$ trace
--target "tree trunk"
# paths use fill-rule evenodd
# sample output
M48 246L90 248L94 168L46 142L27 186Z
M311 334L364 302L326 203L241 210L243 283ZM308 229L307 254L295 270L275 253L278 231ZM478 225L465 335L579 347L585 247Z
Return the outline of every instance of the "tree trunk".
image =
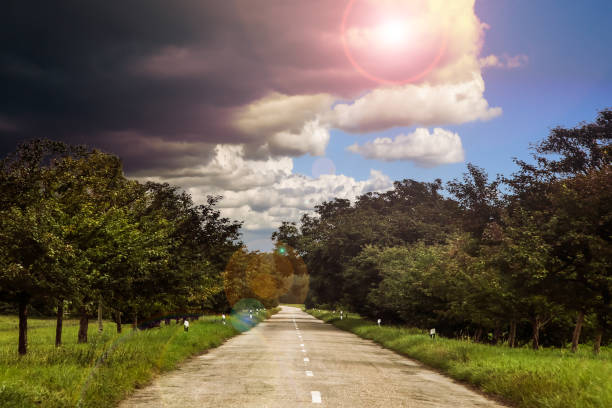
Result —
M512 319L510 323L510 330L508 342L508 346L511 348L515 348L516 339L516 335L517 323L515 319Z
M584 322L585 312L581 310L578 314L578 315L572 339L572 346L571 350L574 354L576 352L578 348L579 340L583 323Z
M98 304L98 332L101 333L103 332L102 310L102 300L100 297Z
M165 325L167 325L165 326L170 325L170 319L166 318L165 321Z
M601 341L602 339L603 333L603 329L598 329L596 335L594 343L593 350L595 354L599 354L600 352Z
M65 300L61 299L58 301L57 314L56 325L56 329L55 346L57 347L61 346L62 338L63 315L64 310L63 305L64 307L64 301Z
M482 334L482 330L483 331L481 327L478 327L474 335L474 342L480 342Z
M78 343L87 343L88 339L88 319L87 310L85 306L81 306L80 309L80 318L78 336Z
M138 328L138 318L137 313L134 313L133 328L133 330L137 330Z
M116 323L117 333L121 333L122 331L121 313L118 309L116 312Z
M539 350L539 337L540 325L540 321L539 317L534 317L532 320L532 332L533 330L532 339L532 348L535 350Z
M27 321L28 303L24 300L19 301L19 327L18 350L19 355L25 355L27 352Z
M493 339L492 344L497 345L501 337L501 329L499 323L497 323L495 329L494 328Z

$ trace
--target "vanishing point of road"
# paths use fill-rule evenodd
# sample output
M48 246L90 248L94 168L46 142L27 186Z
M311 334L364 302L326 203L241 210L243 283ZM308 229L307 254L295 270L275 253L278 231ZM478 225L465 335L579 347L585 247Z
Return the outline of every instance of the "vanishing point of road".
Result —
M215 407L291 408L321 406L355 408L394 407L447 408L503 407L462 385L411 360L314 318L297 308L284 306L280 312L247 332L228 340L225 344L202 355L189 360L178 369L160 376L150 385L134 393L131 397L120 404L120 408Z

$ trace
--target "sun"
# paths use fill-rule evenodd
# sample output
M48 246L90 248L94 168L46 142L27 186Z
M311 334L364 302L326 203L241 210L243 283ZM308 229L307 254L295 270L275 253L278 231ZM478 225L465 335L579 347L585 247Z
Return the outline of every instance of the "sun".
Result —
M384 6L399 4L399 0L376 0L361 0L354 16L352 12L357 0L348 0L341 21L342 44L345 55L356 71L369 80L386 85L399 85L415 82L424 78L439 65L446 52L448 41L448 27L444 24L429 20L429 14L421 16L412 7L388 7ZM435 0L441 4L443 0Z
M379 25L378 30L378 34L379 40L383 45L388 46L396 47L406 42L408 34L408 27L406 23L400 20L390 20L386 21Z

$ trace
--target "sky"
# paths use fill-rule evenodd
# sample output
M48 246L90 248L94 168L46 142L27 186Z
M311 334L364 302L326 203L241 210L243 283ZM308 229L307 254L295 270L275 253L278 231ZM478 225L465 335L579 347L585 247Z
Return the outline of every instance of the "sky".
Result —
M121 156L128 177L180 185L201 203L209 194L224 196L220 206L224 215L244 222L243 238L250 250L270 250L270 234L284 221L296 221L316 205L336 197L352 199L367 192L390 190L393 181L408 178L420 181L459 179L469 161L493 175L514 172L513 157L529 159L529 146L545 137L556 126L572 127L595 118L599 110L612 107L612 3L608 0L451 0L127 0L122 2L59 0L53 2L7 0L0 15L0 154L12 152L20 141L42 137L89 145Z

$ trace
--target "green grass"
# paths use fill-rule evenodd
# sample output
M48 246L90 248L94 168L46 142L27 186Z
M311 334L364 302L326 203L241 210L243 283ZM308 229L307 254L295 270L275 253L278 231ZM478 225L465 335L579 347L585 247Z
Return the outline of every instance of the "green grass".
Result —
M586 345L575 354L566 349L546 349L535 351L527 348L513 349L502 346L493 346L442 338L432 340L421 330L410 328L386 326L379 327L374 323L351 314L351 318L341 320L330 312L307 310L310 314L342 329L350 331L363 338L370 339L390 349L420 361L427 365L443 372L455 379L472 384L486 393L497 396L515 406L529 408L612 408L612 349L603 346L601 352L597 357Z
M63 334L64 345L59 348L54 347L55 320L29 319L28 342L28 355L22 356L17 355L17 318L13 316L0 316L0 407L32 407L64 408L71 407L111 407L129 395L132 390L146 385L158 373L174 369L179 363L187 358L219 345L225 340L239 333L232 324L222 325L219 316L208 316L192 322L189 330L186 334L181 323L149 330L133 331L129 325L124 326L124 333L118 335L114 324L106 322L103 333L97 332L97 322L92 322L89 327L89 344L77 344L78 321L65 320ZM279 309L273 309L259 319L253 319L258 322ZM243 330L248 327L243 324L235 324Z

